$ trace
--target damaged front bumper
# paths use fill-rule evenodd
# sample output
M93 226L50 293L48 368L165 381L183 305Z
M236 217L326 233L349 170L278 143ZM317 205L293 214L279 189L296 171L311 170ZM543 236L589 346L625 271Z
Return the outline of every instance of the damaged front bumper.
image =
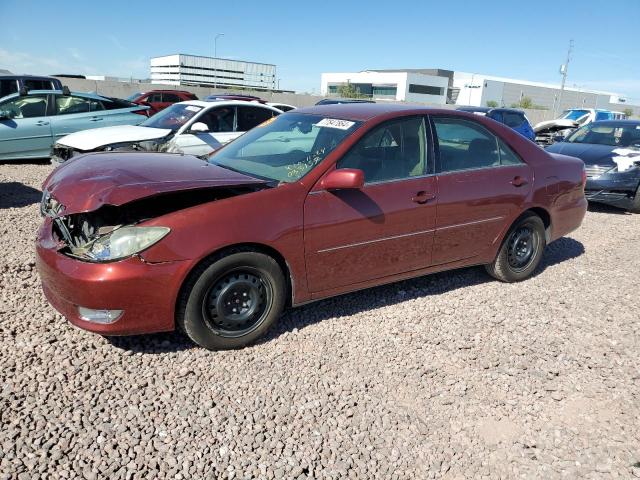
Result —
M615 168L611 170L598 175L588 176L585 188L585 197L591 202L602 203L625 209L631 208L640 183L640 168L635 167L622 172L617 171Z
M145 261L143 254L135 255L123 260L106 263L89 263L72 258L60 252L59 240L54 237L52 219L46 218L39 231L36 244L36 262L45 295L51 304L73 324L86 330L106 335L126 335L170 331L175 328L175 311L176 297L182 282L191 266L191 262L186 260L152 263ZM83 309L123 311L113 323L103 323L87 320Z

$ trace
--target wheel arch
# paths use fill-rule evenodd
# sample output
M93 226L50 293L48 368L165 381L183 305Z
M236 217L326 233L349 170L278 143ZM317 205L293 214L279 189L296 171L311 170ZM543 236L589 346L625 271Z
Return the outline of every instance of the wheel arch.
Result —
M285 306L287 308L293 304L295 282L293 280L290 267L284 256L276 249L268 245L257 243L246 242L246 243L233 244L222 247L211 252L196 262L185 276L181 284L175 307L177 313L184 290L194 274L196 272L213 257L239 252L252 252L261 253L272 258L277 262L281 269L285 278L287 291L286 294L287 302Z

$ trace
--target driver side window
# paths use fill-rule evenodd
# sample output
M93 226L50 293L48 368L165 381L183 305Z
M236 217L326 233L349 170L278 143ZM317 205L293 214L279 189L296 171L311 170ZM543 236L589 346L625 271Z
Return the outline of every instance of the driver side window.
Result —
M363 170L365 178L365 183L372 183L403 179L424 175L426 171L427 148L426 143L425 125L423 117L412 117L410 118L391 121L375 127L369 132L346 154L337 162L337 168L351 168Z
M11 119L22 119L46 116L47 106L47 95L29 95L14 98L4 103L0 104L0 111L6 112Z

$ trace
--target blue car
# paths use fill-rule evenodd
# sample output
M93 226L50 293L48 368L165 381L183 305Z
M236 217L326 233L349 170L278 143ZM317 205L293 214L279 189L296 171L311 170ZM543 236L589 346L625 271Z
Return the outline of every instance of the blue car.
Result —
M50 157L51 146L60 138L74 132L100 127L122 125L136 125L146 119L143 112L149 108L123 100L85 93L72 93L65 88L61 90L37 90L12 94L0 99L0 160L18 160Z
M474 113L486 116L506 125L530 140L535 141L535 133L532 126L523 111L518 109L506 108L474 107L460 107L456 110Z

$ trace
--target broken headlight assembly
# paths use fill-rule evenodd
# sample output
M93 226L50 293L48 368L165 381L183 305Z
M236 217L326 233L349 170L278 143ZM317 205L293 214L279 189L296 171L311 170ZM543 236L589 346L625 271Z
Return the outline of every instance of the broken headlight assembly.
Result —
M153 227L125 226L116 229L109 233L99 237L82 249L85 256L94 261L103 262L118 260L138 253L148 248L159 241L169 233L170 229L166 227Z

